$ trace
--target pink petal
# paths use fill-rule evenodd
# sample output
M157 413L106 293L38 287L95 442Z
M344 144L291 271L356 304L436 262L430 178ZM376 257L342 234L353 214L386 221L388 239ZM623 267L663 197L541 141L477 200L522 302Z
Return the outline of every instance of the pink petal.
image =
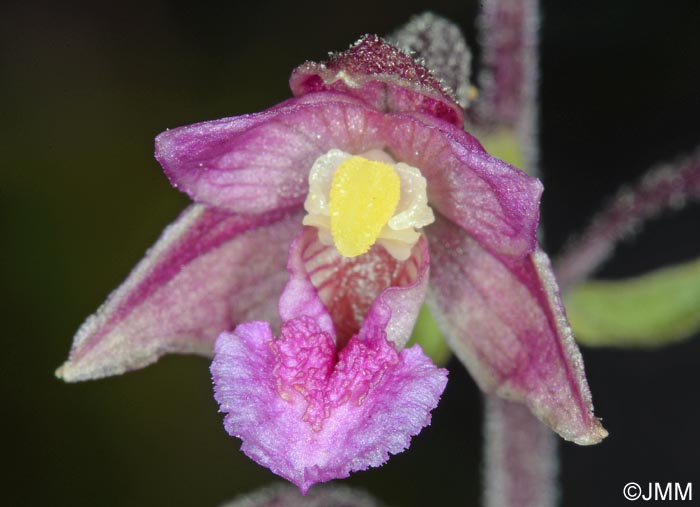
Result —
M434 208L459 225L490 250L517 257L525 256L534 249L541 184L515 168L487 154L476 140L462 130L432 116L416 114L385 114L352 101L342 94L320 92L304 96L257 115L234 118L171 130L160 135L157 142L157 156L172 181L199 202L241 213L260 212L301 206L308 190L308 172L317 157L333 148L356 154L375 149L385 149L397 159L419 168L428 180L429 199Z
M336 362L333 340L308 316L285 322L279 340L275 340L268 323L254 322L239 325L233 333L223 333L217 341L215 358L211 368L215 386L215 396L226 416L225 426L230 435L242 438L242 449L250 458L296 484L304 494L315 483L348 476L352 472L383 464L390 456L408 448L410 438L430 423L430 411L435 407L446 384L446 372L436 368L418 347L396 351L383 334L370 334L363 341L355 337L340 351Z
M373 302L362 325L360 336L362 338L373 328L385 330L388 339L399 350L403 349L411 336L418 315L423 304L428 285L430 260L428 244L423 236L414 247L410 258L405 261L394 285L382 291Z
M316 158L333 148L343 146L354 152L368 151L366 146L380 147L380 143L372 140L373 130L364 128L365 121L360 112L347 113L344 105L359 104L357 99L339 93L324 93L289 100L263 112L190 125L166 131L157 136L155 155L173 185L187 193L194 201L240 213L259 213L301 206L308 190L308 173Z
M321 330L329 336L335 342L335 328L332 316L319 296L316 288L311 280L311 274L307 268L307 263L321 252L336 252L336 258L342 258L333 247L326 247L319 242L316 229L305 226L290 246L287 267L289 274L289 279L280 298L278 307L280 317L283 322L304 316L311 318Z
M543 188L541 183L518 169L488 154L473 136L462 130L427 115L411 114L410 119L403 115L394 115L386 120L387 130L392 129L387 136L387 146L397 159L420 169L428 181L428 196L431 205L443 215L462 227L465 231L489 249L508 256L520 257L532 251L536 245L536 230L539 219L539 202Z
M367 328L385 330L389 340L400 350L409 339L427 289L429 265L430 261L426 240L421 238L406 261L400 262L389 255L383 247L375 246L367 253L354 258L346 258L339 254L335 247L320 244L316 229L307 226L290 247L288 267L290 279L281 297L279 307L281 320L285 321L302 316L311 317L323 331L330 335L341 346L357 333L362 337Z
M126 280L94 315L88 318L76 334L68 361L57 371L57 375L67 381L76 381L118 374L153 363L162 355L169 352L211 354L215 338L224 330L232 328L237 322L255 317L276 321L275 303L285 282L284 259L288 246L301 220L300 215L286 216L277 213L258 217L235 215L194 205L188 208L164 233ZM249 262L254 254L256 262Z
M580 444L593 444L608 435L595 416L579 350L569 328L548 259L540 249L522 260L493 255L453 224L440 218L428 231L433 262L431 291L438 319L455 353L467 367L482 389L526 404L534 414L564 438Z
M462 128L464 121L464 111L453 96L448 92L429 70L406 53L388 43L375 35L366 35L343 53L332 54L329 61L320 63L308 62L295 69L290 79L290 87L296 97L312 92L330 90L339 91L360 98L370 105L384 112L418 111L428 113Z

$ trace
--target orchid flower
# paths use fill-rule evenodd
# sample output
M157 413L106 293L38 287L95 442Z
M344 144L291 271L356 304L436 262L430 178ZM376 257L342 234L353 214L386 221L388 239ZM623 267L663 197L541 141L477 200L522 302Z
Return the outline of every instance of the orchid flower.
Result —
M464 130L464 106L427 67L379 37L370 34L324 63L307 62L294 70L289 83L294 97L262 112L171 129L156 138L156 157L173 185L195 201L166 231L120 288L78 331L68 360L56 373L69 382L118 374L150 364L168 352L214 354L211 372L227 432L242 439L245 454L306 491L311 485L380 464L409 445L410 438L427 425L446 383L446 372L434 366L418 347L405 348L422 303L427 301L452 349L483 390L522 403L563 438L582 444L597 443L607 434L595 416L581 358L565 316L549 260L536 241L542 185L538 180L487 153L479 142Z

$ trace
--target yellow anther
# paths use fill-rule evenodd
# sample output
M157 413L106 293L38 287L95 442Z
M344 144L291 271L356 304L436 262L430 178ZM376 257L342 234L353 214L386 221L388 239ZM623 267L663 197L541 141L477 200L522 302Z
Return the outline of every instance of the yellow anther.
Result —
M370 160L354 155L342 162L337 168L333 177L329 200L331 232L335 246L344 257L353 257L366 253L376 241L380 233L394 213L400 197L400 178L389 164Z

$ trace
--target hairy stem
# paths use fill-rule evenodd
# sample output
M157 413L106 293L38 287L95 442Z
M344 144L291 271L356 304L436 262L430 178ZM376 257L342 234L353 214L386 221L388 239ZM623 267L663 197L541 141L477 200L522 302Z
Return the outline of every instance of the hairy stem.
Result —
M532 415L526 406L487 395L485 399L485 461L484 465L485 485L483 503L484 507L555 507L558 495L556 481L558 468L557 445L557 435Z
M682 207L690 200L700 198L700 147L692 155L672 163L666 163L652 169L630 188L624 188L618 194L593 220L580 236L570 242L554 264L558 280L563 291L593 274L613 252L619 242L631 236L640 229L645 222L669 208L677 209Z
M468 111L470 125L486 135L503 135L503 131L512 133L521 153L523 169L531 175L537 176L538 153L537 133L538 117L538 106L537 95L539 74L538 67L539 0L483 0L478 22L480 41L483 49L482 66L478 79L480 96L473 110Z
M481 42L483 49L482 70L479 75L480 96L468 120L484 139L506 139L498 144L508 146L507 138L511 138L516 149L510 162L518 165L531 175L538 176L538 56L539 0L484 0L478 22ZM484 458L484 488L483 506L488 507L554 507L557 500L557 488L556 479L558 464L556 435L533 415L526 406L487 395L485 399Z

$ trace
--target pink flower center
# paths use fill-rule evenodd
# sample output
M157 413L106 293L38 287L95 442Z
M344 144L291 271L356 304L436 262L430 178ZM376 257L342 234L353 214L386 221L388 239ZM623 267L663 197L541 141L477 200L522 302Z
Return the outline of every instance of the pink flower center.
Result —
M314 431L321 431L325 420L331 416L332 410L349 403L360 406L373 388L380 383L386 371L398 363L398 354L381 331L365 340L361 340L354 334L345 347L337 351L332 339L328 334L322 331L313 319L306 317L299 317L283 323L280 338L269 343L276 361L272 372L280 398L293 403L303 401L306 405L302 419L308 422Z

